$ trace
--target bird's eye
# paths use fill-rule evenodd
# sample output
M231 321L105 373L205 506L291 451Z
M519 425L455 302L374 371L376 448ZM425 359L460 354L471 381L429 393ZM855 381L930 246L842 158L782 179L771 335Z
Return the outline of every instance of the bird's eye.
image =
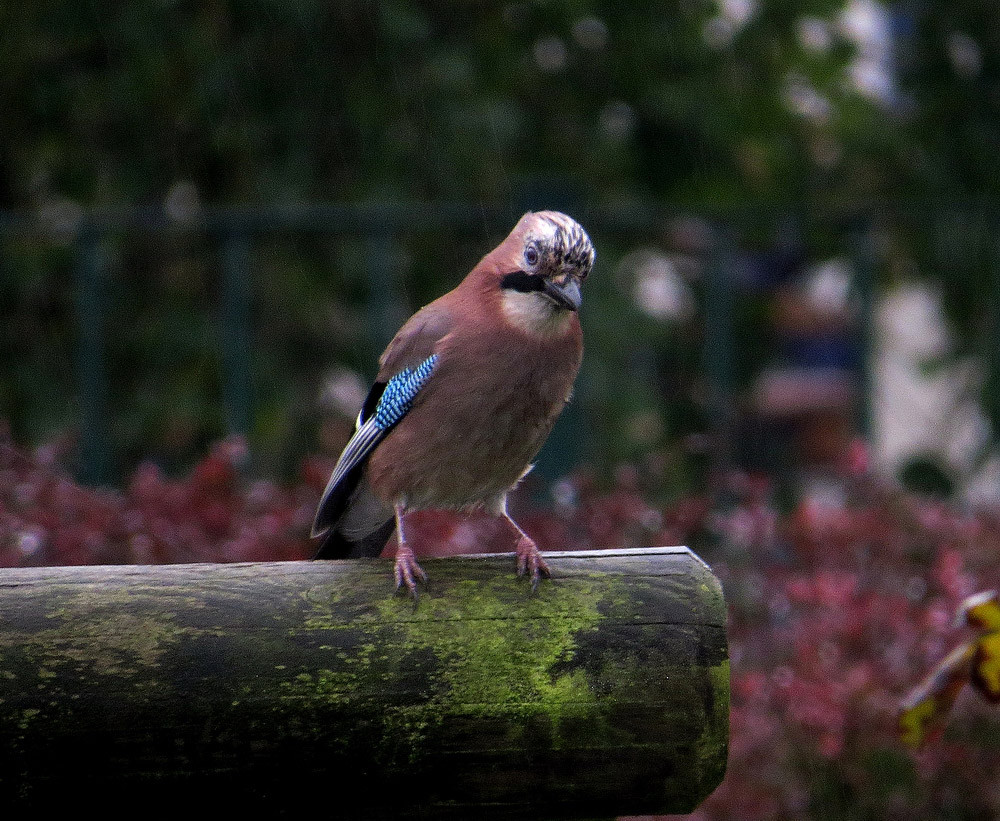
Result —
M539 259L539 251L533 246L528 246L524 252L524 258L530 267L537 264Z

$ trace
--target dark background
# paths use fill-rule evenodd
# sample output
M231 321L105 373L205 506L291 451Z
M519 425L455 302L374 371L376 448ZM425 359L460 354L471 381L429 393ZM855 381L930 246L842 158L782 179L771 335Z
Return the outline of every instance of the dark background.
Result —
M985 421L978 462L990 457L1000 412L1000 264L996 191L1000 183L1000 31L993 2L684 0L654 3L178 2L36 2L0 7L0 565L292 559L310 556L310 516L386 342L409 313L452 286L530 209L563 209L589 229L599 256L584 299L586 357L574 399L511 507L544 549L689 543L708 559L726 587L732 667L732 739L727 780L699 812L702 819L997 818L997 711L965 687L940 736L918 752L901 744L895 720L903 697L965 634L951 623L962 597L995 584L1000 529L995 486L975 506L955 491L964 478L935 456L886 469L873 431L878 310L899 288L922 282L940 294L951 343L919 365L929 375L967 360ZM487 523L426 516L413 526L419 553L511 549Z

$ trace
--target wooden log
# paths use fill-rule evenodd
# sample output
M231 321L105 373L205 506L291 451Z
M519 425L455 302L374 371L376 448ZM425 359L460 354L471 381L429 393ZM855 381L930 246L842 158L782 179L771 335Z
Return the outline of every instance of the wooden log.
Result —
M546 553L553 575L533 596L527 581L515 577L513 555L481 555L424 561L431 582L416 608L405 597L391 596L391 565L384 560L213 565L129 566L0 570L0 809L31 812L99 807L105 814L207 811L213 807L260 817L320 810L332 818L590 818L691 811L721 780L727 756L729 681L724 604L719 584L705 565L685 547Z

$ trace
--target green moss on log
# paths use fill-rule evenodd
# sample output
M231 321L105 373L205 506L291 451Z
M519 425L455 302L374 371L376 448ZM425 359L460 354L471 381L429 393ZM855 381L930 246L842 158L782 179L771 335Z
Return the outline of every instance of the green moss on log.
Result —
M428 735L456 716L465 718L544 714L553 729L553 744L559 748L561 722L567 717L586 715L596 698L582 669L572 669L578 635L597 630L609 613L621 614L630 600L620 579L576 578L573 584L547 583L534 595L524 586L524 602L511 604L509 578L462 579L448 585L446 595L436 595L433 589L422 596L418 608L404 597L385 595L385 580L379 580L372 616L350 626L361 632L354 653L335 653L340 668L294 673L279 684L282 701L309 701L314 707L342 705L379 688L392 692L433 658L434 681L428 698L419 704L389 711L386 719L393 748L405 736L408 761L425 751ZM352 579L332 590L325 605L312 590L306 630L344 630L336 615L348 589L354 597L369 579ZM519 737L508 738L510 744L524 743Z

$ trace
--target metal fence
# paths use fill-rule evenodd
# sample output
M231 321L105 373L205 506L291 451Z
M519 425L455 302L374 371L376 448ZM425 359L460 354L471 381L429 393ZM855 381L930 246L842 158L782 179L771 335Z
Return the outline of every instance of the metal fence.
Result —
M82 214L60 233L31 217L0 215L0 250L0 275L20 264L13 244L63 245L71 274L75 328L72 338L76 409L74 422L79 434L80 478L93 484L118 480L114 410L108 403L111 388L109 340L131 332L127 314L108 312L116 286L115 269L125 278L141 276L135 271L122 270L121 248L170 238L177 243L196 241L218 291L211 308L215 333L213 348L221 376L218 401L223 409L226 431L249 434L257 409L251 361L257 335L253 310L259 249L277 237L349 238L360 245L363 313L367 329L365 361L371 362L401 321L401 294L407 290L398 261L415 237L444 237L439 245L426 241L418 251L409 251L441 270L437 292L451 286L475 259L508 231L520 212L462 204L405 204L277 206L202 210L186 221L171 220L159 209L131 209ZM709 429L713 432L712 458L723 464L731 457L741 341L734 322L742 298L734 277L749 236L774 234L775 226L796 221L805 254L840 254L852 259L860 307L859 342L866 349L870 332L875 259L871 214L812 214L780 208L762 207L727 210L697 217L712 228L708 245L699 249L704 264L697 285L697 320L680 344L690 348L704 381L701 399ZM588 286L607 290L606 305L623 286L616 267L632 248L669 246L666 226L687 215L666 207L650 206L620 208L578 208L571 210L589 230L598 248L600 270ZM585 405L568 423L581 432L575 439L594 429L593 410ZM621 316L620 344L626 349L632 342L631 319ZM867 417L864 401L858 411L863 428ZM464 237L462 250L456 251L454 237ZM580 455L564 452L564 464ZM639 372L634 379L649 379L649 373Z

